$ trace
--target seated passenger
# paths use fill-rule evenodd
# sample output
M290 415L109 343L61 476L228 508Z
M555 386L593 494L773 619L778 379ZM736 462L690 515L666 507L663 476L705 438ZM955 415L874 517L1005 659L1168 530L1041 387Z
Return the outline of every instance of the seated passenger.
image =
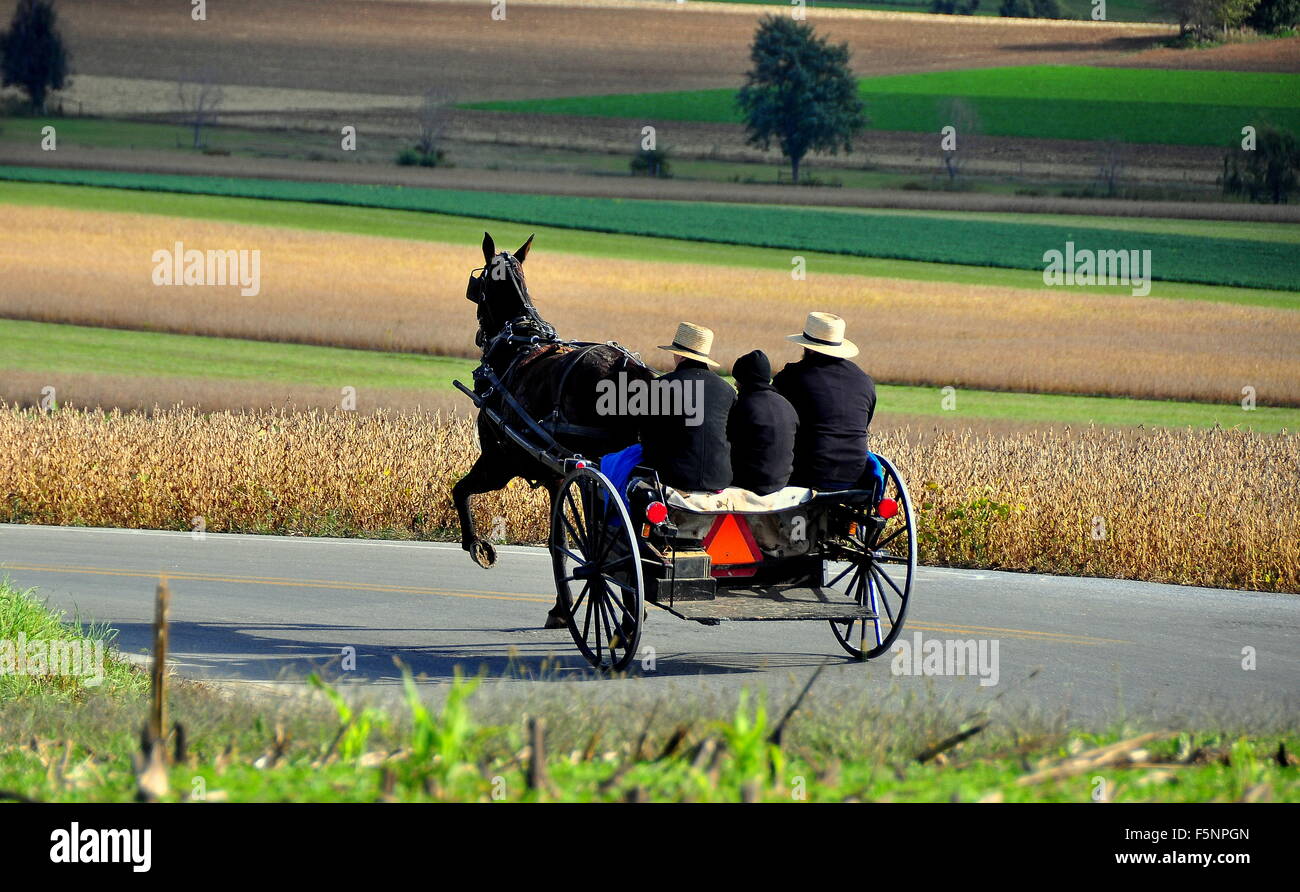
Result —
M728 420L727 433L731 446L732 486L747 489L759 495L767 495L783 488L791 478L794 462L795 435L799 422L794 407L771 385L771 362L763 351L755 350L737 359L733 366L732 372L739 394Z
M808 315L803 332L786 338L804 347L803 359L787 365L773 380L774 387L791 402L799 418L795 447L794 469L789 485L808 487L822 492L854 488L866 468L868 428L874 413L876 397L873 379L849 359L858 354L858 348L844 337L845 321L834 314L814 312Z
M672 344L659 347L675 355L675 369L651 383L656 386L680 383L676 410L649 415L642 420L640 435L643 448L642 463L657 470L663 483L676 489L691 491L716 491L729 486L732 478L729 444L726 433L727 419L737 395L732 387L711 369L719 365L708 356L714 336L710 329L682 322ZM663 406L668 389L660 386L659 406Z

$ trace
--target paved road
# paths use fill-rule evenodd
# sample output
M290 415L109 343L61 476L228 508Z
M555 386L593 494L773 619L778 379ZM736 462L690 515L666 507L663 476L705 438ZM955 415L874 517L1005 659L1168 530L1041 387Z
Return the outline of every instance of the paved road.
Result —
M1209 715L1259 722L1300 718L1300 597L1106 580L921 568L905 639L968 639L997 644L997 685L981 685L976 675L920 677L895 674L889 658L858 665L845 660L825 623L735 623L706 628L652 609L642 645L654 649L654 666L624 680L592 680L565 631L542 631L539 626L552 599L549 556L538 548L502 548L497 569L478 569L455 545L208 534L200 541L185 533L0 525L0 572L20 587L37 587L52 603L116 627L127 652L148 648L156 578L166 572L173 590L172 646L180 671L198 677L267 682L300 682L312 668L325 666L349 646L356 649L357 669L345 678L372 688L396 683L395 656L437 688L460 666L471 672L483 666L506 687L574 681L606 686L602 692L661 690L680 695L758 685L773 692L801 682L829 656L833 661L819 687L915 691L972 703L1071 715L1088 721L1137 714L1171 720ZM1254 648L1257 669L1243 670L1243 648Z

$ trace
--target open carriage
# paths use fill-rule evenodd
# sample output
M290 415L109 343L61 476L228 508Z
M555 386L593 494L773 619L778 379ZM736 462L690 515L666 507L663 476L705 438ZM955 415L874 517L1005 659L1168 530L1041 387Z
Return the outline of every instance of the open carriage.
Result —
M565 621L581 653L597 669L623 670L636 657L649 604L683 619L713 625L726 621L825 621L843 650L856 659L870 659L887 651L901 630L908 611L916 565L915 520L906 487L896 468L884 457L871 455L858 489L823 493L789 487L764 498L737 488L715 493L681 493L663 485L653 469L641 466L602 469L600 460L566 453L544 427L524 415L523 431L506 422L482 395L456 382L500 433L563 479L552 505L549 543L559 604L567 607ZM505 393L515 416L523 410Z

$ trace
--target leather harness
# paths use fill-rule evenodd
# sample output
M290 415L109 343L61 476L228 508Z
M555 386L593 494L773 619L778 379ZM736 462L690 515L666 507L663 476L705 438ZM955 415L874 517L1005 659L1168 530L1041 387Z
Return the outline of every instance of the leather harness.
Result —
M506 266L525 313L506 322L498 332L489 339L480 327L475 343L482 347L482 360L473 373L475 393L485 400L497 397L545 444L564 451L557 441L558 437L576 437L598 441L608 439L609 431L603 428L573 423L565 418L561 408L563 395L571 374L585 356L600 348L610 347L622 355L622 368L626 369L630 363L639 363L639 359L626 348L614 341L602 343L567 341L559 338L553 327L541 318L511 263ZM552 393L553 410L539 422L528 413L509 389L527 367L549 355L562 355L560 372ZM477 303L482 301L488 269L484 268L479 276L471 275L466 297ZM503 371L498 374L489 358L510 350L511 356Z

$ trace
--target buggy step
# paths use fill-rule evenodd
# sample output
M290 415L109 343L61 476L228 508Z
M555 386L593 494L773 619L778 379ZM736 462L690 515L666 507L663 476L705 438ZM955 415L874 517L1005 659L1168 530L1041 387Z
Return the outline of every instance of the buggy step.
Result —
M713 600L678 601L671 606L664 604L657 605L682 618L708 625L715 625L724 621L773 621L874 619L875 615L868 607L855 603L833 589L818 587L777 585L760 588L719 588Z

